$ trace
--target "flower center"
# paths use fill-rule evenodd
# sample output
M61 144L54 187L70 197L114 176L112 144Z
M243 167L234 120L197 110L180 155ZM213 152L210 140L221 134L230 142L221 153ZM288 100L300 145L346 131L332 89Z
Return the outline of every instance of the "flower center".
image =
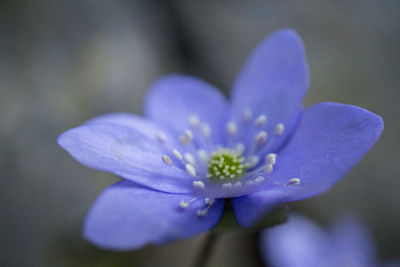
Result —
M207 177L213 180L227 180L231 181L239 179L245 173L246 165L242 163L246 160L235 151L230 149L224 148L213 152L208 162L208 170Z
M270 185L285 186L296 186L301 184L300 178L292 178L285 183L273 182L270 178L277 160L277 154L273 153L267 153L265 145L269 141L267 130L265 126L267 122L267 116L263 114L259 115L253 122L252 118L252 114L250 110L245 110L243 114L243 120L238 122L232 121L228 122L226 126L226 148L219 144L213 144L211 137L212 128L207 123L203 122L195 115L188 116L188 127L179 138L183 146L183 154L175 148L169 146L168 142L168 138L164 133L160 132L156 134L156 138L163 146L166 152L161 156L161 160L166 164L178 172L186 172L193 178L192 183L193 188L197 191L205 190L208 186L213 193L213 187L218 187L224 191L235 192L239 195L250 192L246 187L253 188L267 181ZM197 215L200 217L206 216L216 201L216 198L209 196L204 198L204 207L197 209ZM192 203L203 197L201 196L195 196L191 199L183 199L179 204L180 208L185 209L189 207ZM273 139L282 135L284 128L283 123L278 123L275 128ZM246 139L248 146L242 143L243 139L241 138L244 132L247 132L245 136L252 136L252 141Z

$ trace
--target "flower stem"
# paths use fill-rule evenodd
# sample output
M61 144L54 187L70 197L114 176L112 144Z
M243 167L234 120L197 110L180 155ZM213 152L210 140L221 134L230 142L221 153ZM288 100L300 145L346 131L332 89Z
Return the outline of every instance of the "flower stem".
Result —
M196 258L192 267L206 267L206 265L210 258L213 248L216 244L217 239L220 235L216 232L212 231L206 238L206 239L203 243L200 248L200 250Z

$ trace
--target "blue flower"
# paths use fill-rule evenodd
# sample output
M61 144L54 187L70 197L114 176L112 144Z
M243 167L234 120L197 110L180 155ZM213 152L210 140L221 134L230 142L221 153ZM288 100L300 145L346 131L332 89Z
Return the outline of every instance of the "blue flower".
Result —
M303 110L301 102L309 83L307 66L303 45L298 35L293 30L281 30L273 34L259 45L251 55L234 83L230 102L213 86L196 78L183 75L172 75L159 79L151 88L145 103L145 118L130 114L110 114L93 119L76 128L67 131L59 137L58 143L82 164L120 176L125 179L106 189L93 205L85 221L84 234L87 239L100 247L119 250L138 248L148 243L158 244L199 234L215 226L223 213L225 199L230 199L237 220L242 227L249 227L274 207L282 203L308 198L328 190L355 165L377 140L384 126L380 117L362 108L334 103L321 103Z
M379 266L375 248L369 233L362 223L353 217L344 217L335 221L333 224L330 232L324 230L308 219L298 214L291 214L287 223L269 229L262 232L261 241L261 253L265 261L271 264L271 266L300 267L304 266L315 267L334 267L339 266L366 267ZM400 266L400 260L394 260L384 266Z

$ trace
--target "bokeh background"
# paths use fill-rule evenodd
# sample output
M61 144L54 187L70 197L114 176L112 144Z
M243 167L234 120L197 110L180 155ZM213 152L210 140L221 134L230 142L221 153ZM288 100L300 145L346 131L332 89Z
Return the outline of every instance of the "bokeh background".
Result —
M385 131L377 144L354 169L329 192L323 195L291 205L293 210L300 210L324 225L340 214L351 212L363 219L374 237L381 260L400 257L400 145L399 141L400 113L400 0L373 1L324 1L316 0L294 1L217 1L213 0L193 1L167 1L161 0L123 1L71 0L67 1L23 0L0 1L0 165L1 175L0 214L0 266L187 266L191 263L204 236L157 247L147 247L140 251L124 253L115 253L98 250L84 241L80 234L81 225L86 212L99 193L107 186L117 181L116 177L81 166L56 144L56 137L65 130L75 126L94 116L115 111L141 113L142 101L151 82L161 75L173 72L181 72L197 75L214 84L228 94L231 83L253 47L271 32L284 27L291 27L299 32L305 43L311 75L311 85L305 101L306 106L321 101L334 101L362 106L382 116L385 121ZM256 235L227 234L218 243L209 266L260 266Z

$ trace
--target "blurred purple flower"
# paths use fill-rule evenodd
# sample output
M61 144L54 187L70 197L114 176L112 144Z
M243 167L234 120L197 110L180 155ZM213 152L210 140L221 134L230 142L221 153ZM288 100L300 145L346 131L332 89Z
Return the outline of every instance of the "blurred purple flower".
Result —
M88 240L101 247L120 250L137 248L149 243L157 244L188 237L204 232L217 224L223 212L225 199L229 198L239 224L247 228L278 204L308 198L326 191L352 168L372 146L380 135L383 125L381 118L370 112L358 107L334 103L321 103L303 110L301 102L309 83L307 66L303 45L298 35L293 30L281 30L273 34L259 45L252 54L233 85L232 101L228 102L216 88L197 78L181 75L173 75L162 78L153 85L146 99L145 112L148 119L130 114L110 114L93 119L83 125L63 133L57 142L81 163L93 168L113 173L125 179L106 189L93 205L85 221L84 234Z
M378 266L376 251L371 237L368 231L360 221L353 217L344 217L334 222L330 232L325 231L313 222L303 216L296 214L291 214L287 223L269 229L262 232L261 237L261 253L265 261L272 266L299 267L307 266L330 267L342 266L361 267ZM383 266L400 266L400 260L395 260Z

